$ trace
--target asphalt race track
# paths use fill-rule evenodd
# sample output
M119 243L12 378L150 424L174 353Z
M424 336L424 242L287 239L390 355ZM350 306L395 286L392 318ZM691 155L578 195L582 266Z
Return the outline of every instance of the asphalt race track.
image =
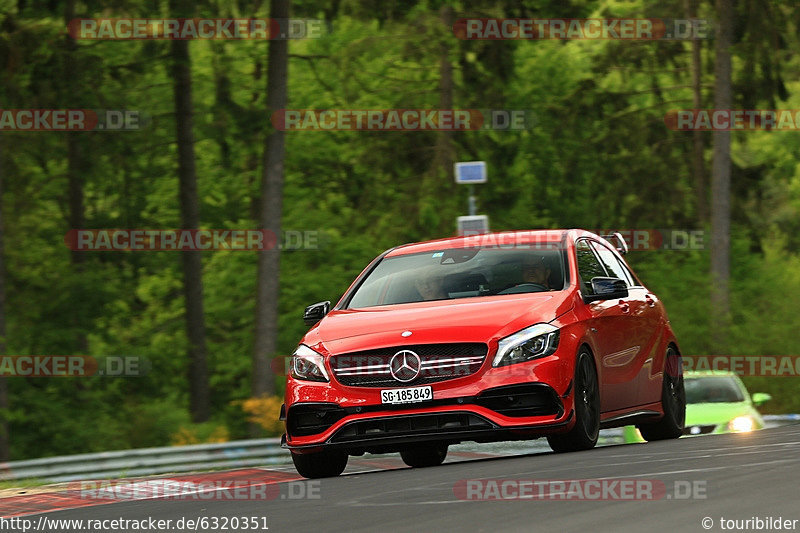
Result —
M292 481L292 467L280 468L287 480L274 483L280 490L268 501L185 501L153 499L106 504L25 516L33 521L59 519L156 519L207 518L262 517L255 530L284 531L555 531L721 531L720 520L754 519L794 519L794 530L800 530L800 425L791 425L748 434L716 435L644 444L602 446L591 451L560 455L547 452L518 456L482 458L477 454L458 454L442 466L423 469L403 468L396 454L371 458L352 458L345 476L311 482ZM488 480L524 480L604 480L605 486L613 487L612 481L637 480L665 489L651 499L634 498L620 501L620 491L611 491L607 500L585 499L553 489L547 498L529 498L510 501L464 499L466 480L482 480L478 497L490 496ZM706 516L713 521L706 529L701 522ZM311 497L293 498L305 490ZM286 491L293 484L293 495Z

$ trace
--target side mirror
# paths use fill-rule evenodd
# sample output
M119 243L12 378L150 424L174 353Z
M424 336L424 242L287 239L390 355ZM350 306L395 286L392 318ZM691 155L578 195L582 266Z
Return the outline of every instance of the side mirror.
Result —
M314 325L326 315L327 315L330 309L330 301L322 301L324 302L319 302L306 307L303 316L304 323L308 326Z
M593 294L588 295L584 295L584 302L589 303L595 301L605 300L628 297L629 294L626 282L618 278L602 277L593 277L591 283Z
M753 393L751 397L752 401L754 405L758 406L772 399L771 395L767 393L762 393Z

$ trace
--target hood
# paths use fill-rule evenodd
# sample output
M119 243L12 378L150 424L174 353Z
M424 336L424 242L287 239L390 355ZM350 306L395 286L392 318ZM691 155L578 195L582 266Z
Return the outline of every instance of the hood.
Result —
M535 323L549 322L569 310L572 302L569 291L480 297L428 302L419 302L357 309L333 310L306 334L302 342L316 349L320 346L331 353L343 353L399 345L456 342L488 342L508 335ZM412 331L411 336L401 337L403 331Z
M748 415L754 418L758 427L761 420L760 415L746 402L737 402L733 403L705 403L687 404L686 409L686 413L685 426L716 424L714 425L726 424L737 416Z

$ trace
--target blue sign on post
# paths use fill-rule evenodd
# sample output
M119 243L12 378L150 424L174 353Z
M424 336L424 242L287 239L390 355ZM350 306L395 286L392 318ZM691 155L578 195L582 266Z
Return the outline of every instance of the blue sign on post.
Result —
M470 162L459 162L455 163L455 181L459 184L465 184L486 183L487 179L486 166L486 161L474 161Z

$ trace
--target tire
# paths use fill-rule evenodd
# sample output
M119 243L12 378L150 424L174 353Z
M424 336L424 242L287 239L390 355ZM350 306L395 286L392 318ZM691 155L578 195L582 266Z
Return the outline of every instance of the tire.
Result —
M582 348L576 359L576 364L574 382L575 408L576 421L572 429L567 433L548 436L547 440L552 450L557 453L578 451L592 449L596 444L599 436L600 416L600 402L598 378L593 358L587 348Z
M316 478L335 477L341 474L344 470L348 461L348 457L347 453L339 451L325 451L316 453L300 454L292 453L292 459L297 471L301 476L312 479Z
M448 450L448 445L436 444L426 444L403 450L400 453L403 462L410 467L419 468L437 466L443 463L446 457Z
M647 441L675 439L681 436L684 428L686 403L683 377L682 372L682 362L681 357L672 345L667 350L665 358L662 387L662 396L661 401L664 414L663 418L654 423L642 424L637 425L642 437Z

